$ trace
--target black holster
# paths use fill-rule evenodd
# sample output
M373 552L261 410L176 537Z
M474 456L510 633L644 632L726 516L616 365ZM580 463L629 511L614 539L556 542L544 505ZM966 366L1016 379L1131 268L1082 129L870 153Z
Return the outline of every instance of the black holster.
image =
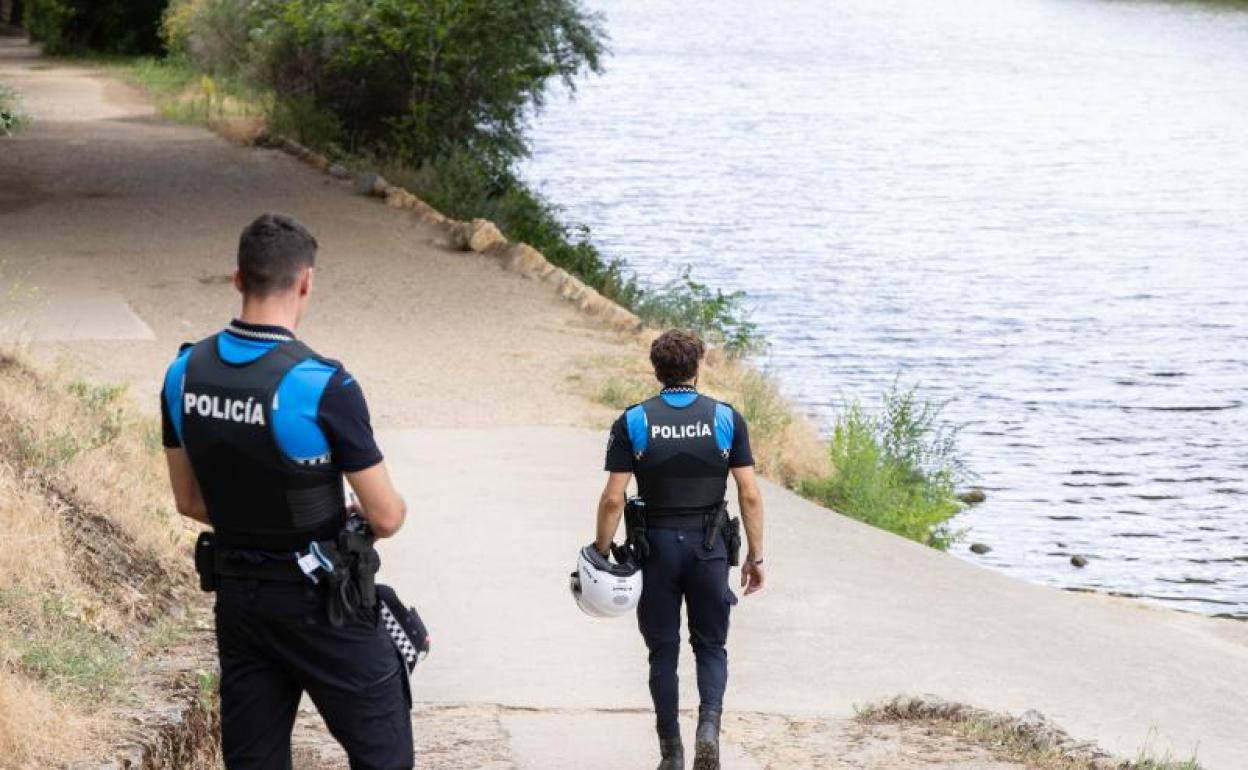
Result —
M727 501L722 501L704 515L703 526L703 548L708 551L713 550L717 539L724 534L728 520Z
M332 543L325 543L320 550L333 562L333 568L321 582L324 587L328 619L332 626L341 626L351 617L360 611L374 611L377 605L377 596L375 576L380 567L380 558L374 546L375 539L370 532L342 530Z
M625 549L630 552L636 561L641 562L648 558L650 551L650 546L647 536L646 510L644 501L635 497L628 500L624 510L626 533Z
M729 565L735 567L740 565L740 551L742 542L741 539L740 527L741 523L739 518L732 518L728 520L726 532L727 546Z
M209 531L200 532L195 545L194 556L195 568L198 574L200 587L203 592L213 592L216 588L216 549L213 532Z

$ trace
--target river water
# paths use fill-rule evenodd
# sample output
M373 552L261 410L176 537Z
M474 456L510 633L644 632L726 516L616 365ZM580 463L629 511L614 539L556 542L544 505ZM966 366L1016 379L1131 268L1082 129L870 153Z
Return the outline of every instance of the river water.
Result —
M1139 595L1184 610L1248 616L1248 5L1077 0L796 0L759 4L740 0L594 0L614 41L606 75L582 81L575 101L555 97L534 125L535 154L525 174L648 281L660 282L692 264L695 277L719 287L744 289L772 349L762 363L780 378L788 394L825 426L848 396L872 402L897 378L935 399L949 399L946 416L966 425L962 444L990 499L959 517L970 537L953 552L988 567L1051 585ZM994 549L983 557L968 553L967 542L985 542ZM1072 554L1088 556L1086 569L1070 565Z

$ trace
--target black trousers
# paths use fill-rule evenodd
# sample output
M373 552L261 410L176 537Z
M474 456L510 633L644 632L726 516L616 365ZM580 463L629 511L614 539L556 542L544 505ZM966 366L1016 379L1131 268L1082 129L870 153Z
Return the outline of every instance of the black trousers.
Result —
M414 766L408 681L397 652L375 617L358 616L337 629L328 623L320 597L310 585L220 578L216 596L216 628L221 671L220 687L223 754L227 770L292 770L291 734L302 693L307 691L334 737L346 748L351 770L408 770Z
M726 544L721 536L711 550L704 549L702 530L665 530L651 528L647 534L651 552L643 564L643 588L638 607L639 627L649 650L649 685L655 709L657 733L664 738L679 735L678 716L679 703L678 668L682 601L687 609L690 642L695 655L700 706L721 709L728 676L726 644L729 627L730 608L738 601L728 586L729 565Z

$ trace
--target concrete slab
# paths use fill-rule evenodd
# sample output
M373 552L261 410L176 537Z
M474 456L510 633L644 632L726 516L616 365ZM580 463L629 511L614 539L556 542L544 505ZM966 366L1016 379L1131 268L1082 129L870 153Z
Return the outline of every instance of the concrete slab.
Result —
M999 711L1040 710L1081 739L1097 740L1111 750L1132 757L1144 746L1180 757L1196 754L1210 770L1242 770L1248 751L1248 626L1096 597L1065 593L1011 579L842 517L767 483L769 589L743 600L733 613L727 709L849 716L854 705L903 693L930 693ZM435 635L435 650L413 679L417 699L435 702L496 702L511 706L616 709L649 707L644 649L632 619L594 620L579 614L565 584L576 550L591 538L605 440L598 432L556 428L381 431L382 448L412 511L408 526L395 541L383 545L383 577L421 608ZM688 649L682 663L682 707L697 706Z
M0 314L0 339L57 342L103 340L154 340L156 336L152 329L139 317L121 295L114 292L85 289L37 288L30 298L7 302Z
M544 713L512 713L502 715L501 724L509 735L508 743L512 756L521 770L634 770L651 767L659 762L652 715L626 712ZM724 770L759 770L760 766L746 755L742 748L724 742L721 746L721 763ZM686 744L686 762L691 765L693 760L693 718L689 717L687 725L682 725Z

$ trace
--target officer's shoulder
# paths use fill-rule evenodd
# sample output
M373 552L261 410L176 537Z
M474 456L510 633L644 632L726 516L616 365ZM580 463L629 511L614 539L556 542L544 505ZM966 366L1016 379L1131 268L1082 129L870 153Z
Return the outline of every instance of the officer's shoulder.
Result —
M710 401L715 405L725 407L735 412L738 410L729 402L704 394L700 394L704 398Z
M292 346L291 353L304 361L311 361L331 370L345 372L345 368L341 361L323 355L318 352L302 341L297 341Z

